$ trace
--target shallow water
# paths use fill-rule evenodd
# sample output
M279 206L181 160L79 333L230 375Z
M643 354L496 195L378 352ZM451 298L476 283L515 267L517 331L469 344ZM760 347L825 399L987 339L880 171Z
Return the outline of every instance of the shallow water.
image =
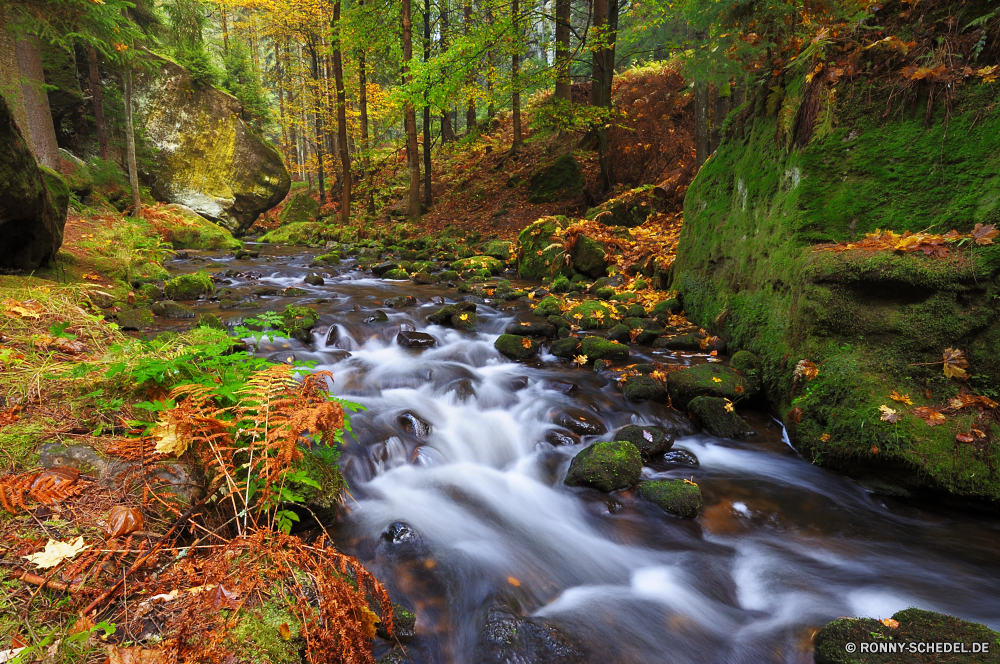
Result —
M1000 628L1000 524L995 520L892 502L870 494L849 479L804 462L788 444L781 425L762 412L742 412L759 435L741 442L692 433L686 417L661 405L626 403L611 380L545 355L527 364L508 361L495 351L492 343L510 321L531 319L527 303L480 303L478 332L469 334L428 324L425 316L458 297L454 289L378 280L346 261L334 270L319 270L327 284L315 287L301 283L314 252L264 247L265 258L253 260L175 261L174 271L239 272L223 287L296 286L307 289L305 298L259 298L264 310L278 310L291 303L313 303L320 316L312 347L288 339L262 344L260 353L282 361L311 361L335 374L334 393L367 408L352 418L355 437L344 448L340 464L352 488L348 514L334 533L340 548L360 558L386 585L395 600L416 610L418 636L406 649L413 662L471 663L487 610L501 601L520 613L549 621L591 653L591 662L811 663L811 636L825 622L840 616L887 617L909 605L945 612ZM570 460L583 446L544 443L555 414L570 407L584 409L608 428L604 436L583 436L583 444L611 437L611 431L629 423L662 424L682 433L672 448L690 451L701 464L695 467L658 461L643 469L644 477L691 478L704 490L705 509L695 521L676 519L625 491L607 495L561 484ZM415 351L395 344L400 328L428 332L438 340L435 348ZM707 361L705 356L634 348L630 363L641 357L684 364ZM215 303L200 303L193 308L229 318L254 315L255 311L219 310ZM401 294L416 296L417 307L386 309L382 300ZM365 322L377 308L388 313L388 322Z

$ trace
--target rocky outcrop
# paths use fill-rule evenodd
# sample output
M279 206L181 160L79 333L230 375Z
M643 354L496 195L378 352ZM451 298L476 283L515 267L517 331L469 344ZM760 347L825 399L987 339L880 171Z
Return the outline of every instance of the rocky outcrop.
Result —
M837 107L837 129L800 147L776 145L776 118L767 112L764 91L735 123L713 158L706 163L688 191L672 286L680 291L687 316L728 341L730 349L754 352L754 362L735 362L751 388L760 383L773 409L782 414L795 444L809 460L846 472L871 488L900 493L929 489L1000 502L1000 429L993 409L952 400L963 394L993 395L1000 382L1000 243L957 242L917 251L848 249L877 230L964 234L1000 222L1000 121L988 88L974 84L956 91L949 120L941 103L925 125L924 115L893 114L888 120L870 110L888 104L888 92L859 83ZM946 349L961 350L968 362L964 379L946 376L941 364ZM803 81L785 85L792 100L806 92ZM824 243L841 243L842 251L822 251ZM699 393L735 399L747 395ZM919 416L934 412L933 426ZM947 168L934 161L944 154Z
M290 177L277 150L252 130L240 117L241 105L237 99L211 86L199 86L186 69L168 59L150 55L156 64L136 76L136 123L144 128L146 140L158 150L148 176L154 196L161 201L185 205L237 235L245 233L261 213L277 205L290 190Z
M51 171L45 172L38 166L26 142L14 121L6 102L0 97L0 248L0 268L30 270L48 263L56 254L62 243L68 197L68 189L57 174Z

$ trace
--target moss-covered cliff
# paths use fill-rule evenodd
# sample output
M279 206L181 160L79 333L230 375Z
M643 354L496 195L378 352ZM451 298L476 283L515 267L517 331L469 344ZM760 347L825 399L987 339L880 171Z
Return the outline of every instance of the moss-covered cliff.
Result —
M248 127L240 117L241 105L237 99L211 86L199 86L186 69L167 59L150 55L155 67L142 72L136 79L137 123L144 128L146 138L158 151L155 165L148 174L154 195L165 202L182 204L223 226L235 235L242 235L253 223L259 214L277 205L290 189L290 176L277 150Z
M762 358L767 395L784 419L798 448L810 459L851 473L875 489L904 492L917 488L944 489L957 495L1000 501L1000 452L996 412L948 405L960 391L1000 398L1000 245L952 244L946 258L890 251L816 251L817 244L856 241L875 229L968 233L978 223L1000 225L1000 111L995 86L975 85L959 89L946 123L942 105L929 127L923 122L926 98L912 117L902 108L882 119L886 99L858 83L838 112L839 126L831 135L787 151L762 98L734 124L718 152L707 162L687 193L684 226L673 277L689 316L729 338L730 348L751 350ZM962 349L970 363L968 382L945 378L941 362L945 348ZM931 427L913 411L922 406L944 410L945 423ZM820 369L817 378L794 377L799 360L810 360ZM883 421L881 405L900 414L899 422ZM911 397L912 405L890 400L891 391Z

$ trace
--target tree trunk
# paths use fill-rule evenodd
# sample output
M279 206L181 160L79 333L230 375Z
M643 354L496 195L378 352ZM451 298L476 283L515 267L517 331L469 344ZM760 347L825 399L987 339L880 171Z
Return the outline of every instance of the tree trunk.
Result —
M571 102L571 83L569 66L570 54L570 36L571 0L556 0L555 9L555 39L556 43L555 58L556 80L554 97Z
M370 179L372 176L370 170L368 105L367 98L367 84L366 55L363 47L359 52L358 58L359 80L359 102L362 160L362 177L366 185L366 209L368 213L375 214L373 183Z
M414 221L420 219L420 173L419 154L417 140L417 126L415 109L412 102L407 101L405 105L405 122L407 138L407 151L410 175L410 182L408 212L409 218ZM413 57L412 40L412 15L411 0L402 0L403 44L404 78L406 85L412 85L411 61Z
M618 16L618 0L594 0L592 17L594 46L592 62L592 77L591 104L596 107L602 107L610 110L612 105L611 90L613 81L614 59L614 42L616 35ZM609 191L613 186L615 179L609 153L609 142L607 126L608 119L604 119L597 130L598 153L601 172L600 183L602 191Z
M100 158L104 160L109 159L108 136L103 104L103 93L98 64L96 49L88 47L89 81L93 103Z
M521 121L519 68L520 62L520 31L519 0L512 0L512 22L515 44L512 50L511 70L512 82L512 109L513 135L512 152L523 148L523 139Z
M131 65L129 62L126 66L124 77L124 104L126 128L126 143L127 161L129 173L129 180L132 193L132 218L139 218L141 211L141 198L138 179L132 105L133 90Z
M449 47L449 43L448 39L450 26L449 19L449 4L448 0L440 0L439 8L440 16L440 34L439 43L442 56L447 53ZM441 144L444 145L454 141L455 139L451 123L449 110L447 108L442 111L441 120Z
M431 145L431 110L427 100L427 93L425 89L424 96L423 121L424 134L423 138L424 178L424 200L426 208L430 209L433 204L432 179L431 168L432 164ZM430 60L431 40L430 0L424 0L423 22L424 26L424 55L423 60L425 64Z
M477 122L477 115L474 97L470 94L467 101L466 118L466 135L471 134L475 129ZM472 18L473 6L471 0L466 0L464 7L464 33L467 38L472 29ZM470 74L468 80L470 87L475 83L475 75L474 68L470 66Z
M605 87L604 82L604 51L603 46L606 42L607 36L608 8L608 0L593 0L592 11L592 42L594 42L592 60L591 91L591 106L600 107L605 105L603 95Z
M711 134L709 152L713 155L721 143L722 136L721 132L724 121L730 110L730 97L724 93L729 92L721 85L716 84L714 87L714 104L713 115L711 123Z
M311 62L311 73L315 84L313 92L314 125L315 129L315 147L317 163L317 178L319 189L319 202L321 207L326 204L325 180L324 175L324 147L325 137L322 113L323 82L321 76L321 59L317 52L317 46L311 38L308 45L310 50Z
M696 164L699 169L707 159L709 152L709 137L708 114L709 99L708 82L703 79L696 79L694 87L695 119L695 140Z
M229 51L229 35L225 5L220 6L221 18L221 24L223 35L224 57L228 59Z
M335 28L332 56L336 90L337 104L338 139L340 156L343 176L340 215L341 223L345 225L349 223L350 215L352 177L350 155L347 137L346 96L344 82L342 56L342 44L339 30L340 26L341 0L335 0L333 14L333 21Z
M47 93L43 86L45 81L39 39L34 35L25 35L16 42L17 64L22 80L21 87L24 107L27 119L27 128L33 153L38 162L56 171L60 171L58 147Z
M286 161L290 161L290 152L288 148L288 136L285 119L285 106L283 84L283 78L284 70L280 56L278 40L274 38L275 75L278 85L279 109L279 123L281 127L282 137L282 151L285 155Z

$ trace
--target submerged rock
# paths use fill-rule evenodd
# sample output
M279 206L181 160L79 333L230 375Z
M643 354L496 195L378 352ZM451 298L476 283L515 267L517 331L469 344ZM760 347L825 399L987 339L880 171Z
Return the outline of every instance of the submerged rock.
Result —
M631 402L652 401L662 403L666 403L667 399L667 392L663 383L649 376L640 375L638 376L627 376L622 387L623 394L626 400Z
M473 660L477 664L583 664L589 660L577 644L553 626L538 619L521 617L504 605L498 605L489 610L476 645Z
M416 305L416 300L413 296L405 295L401 295L385 300L384 305L390 308L404 308L414 306Z
M581 435L600 435L606 433L607 430L604 424L592 414L584 410L577 408L570 408L556 414L553 419L554 423L559 425Z
M736 413L731 402L721 398L700 396L691 400L687 406L691 414L705 431L712 435L725 438L740 438L754 433L747 423Z
M580 443L580 438L578 435L566 430L552 429L545 434L544 441L554 446L561 446L565 445L572 446Z
M572 359L578 352L580 345L580 340L575 337L567 337L554 341L550 346L549 351L552 355L566 359Z
M401 414L397 417L397 422L403 431L421 440L427 439L432 429L431 425L420 418L411 412L408 411Z
M282 314L282 330L291 338L296 339L305 343L309 343L312 338L311 331L318 321L318 316L313 309L306 307L301 307L289 306Z
M667 389L675 407L685 409L693 398L700 396L707 396L730 399L732 401L753 395L749 385L738 372L730 368L713 363L697 365L684 369L670 372L667 377Z
M664 427L653 425L628 425L617 430L613 435L614 440L627 441L635 445L645 459L665 453L671 448L675 439L673 433Z
M416 348L426 348L434 346L436 342L435 338L431 335L423 332L411 331L404 330L399 332L396 339L398 344L401 346Z
M320 276L315 274L311 274L306 276L303 280L305 284L313 286L321 286L325 284L325 280Z
M608 360L626 360L629 355L629 350L628 346L616 342L593 336L582 339L579 350L579 354L586 355L589 360L593 361L601 359Z
M244 234L261 213L277 205L290 190L290 177L279 152L242 121L242 105L236 98L211 86L196 83L187 69L163 57L146 54L154 67L138 68L135 80L136 125L143 127L145 140L158 150L152 153L152 190L155 197L166 202L183 204L209 219L217 222L235 235Z
M503 355L512 359L526 359L537 354L539 349L538 343L529 337L512 334L503 334L498 337L494 345L497 350Z
M393 630L392 639L397 640L403 643L407 643L413 639L415 635L416 617L413 612L399 604L393 602L392 607L392 618ZM377 635L384 639L390 639L389 635L384 623L380 623L377 628Z
M664 462L672 465L676 465L696 467L700 465L698 460L695 455L688 451L683 449L675 449L666 453L663 458Z
M632 486L639 480L642 470L642 460L639 450L632 443L625 441L598 442L584 449L573 458L565 480L566 485L595 488L606 493Z
M476 314L476 304L471 302L460 302L452 305L447 305L443 307L436 312L428 316L428 320L434 324L453 327L457 329L469 330L474 329L478 321Z
M703 505L703 500L701 490L697 485L684 480L653 480L640 483L637 490L639 496L657 505L665 511L675 516L683 518L693 518L697 516Z

